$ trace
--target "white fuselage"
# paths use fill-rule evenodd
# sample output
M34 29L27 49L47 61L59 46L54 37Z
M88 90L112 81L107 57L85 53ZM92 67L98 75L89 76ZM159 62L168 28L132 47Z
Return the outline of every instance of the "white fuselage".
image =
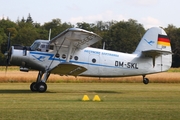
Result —
M70 28L57 35L53 39L49 40L37 40L30 46L22 46L16 45L12 46L7 53L7 64L11 63L9 64L20 66L20 71L28 72L30 70L39 70L36 82L31 83L30 87L31 91L45 92L47 88L46 82L48 79L50 74L81 76L104 77L114 77L131 76L142 75L144 84L149 84L149 79L144 77L148 74L151 74L166 71L171 67L172 59L172 53L171 48L170 41L165 31L161 28L156 27L152 27L146 32L140 41L134 53L130 54L107 50L88 47L102 39L100 36L92 32L77 28Z
M155 62L155 66L153 66L153 61L151 57L144 57L137 54L130 54L112 51L88 47L86 48L73 53L71 58L69 62L87 68L87 71L84 72L79 75L83 76L87 76L108 77L113 77L126 76L143 75L160 72L168 70L171 66L171 59L170 62L171 56L172 55L162 55L158 57L156 57ZM63 48L65 49L60 49L58 52L60 56L59 57L55 57L55 55L54 51L45 52L39 51L27 51L27 55L23 56L23 50L21 50L13 49L11 58L12 64L21 66L22 62L23 63L27 64L25 66L30 68L32 69L44 71L48 69L51 69L55 67L59 64L63 62L66 62L67 52L67 48Z

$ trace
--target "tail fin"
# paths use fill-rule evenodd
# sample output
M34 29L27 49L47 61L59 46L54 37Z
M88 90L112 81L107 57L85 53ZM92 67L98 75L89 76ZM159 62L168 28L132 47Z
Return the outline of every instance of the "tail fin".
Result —
M167 36L166 32L162 29L157 27L152 27L154 28L150 28L145 34L141 40L134 53L134 54L138 54L140 56L145 57L152 58L152 63L151 61L152 66L156 71L157 72L164 71L168 70L171 66L172 62L172 55L170 41L168 37Z
M134 53L136 54L140 54L144 51L148 51L155 50L161 52L159 51L166 53L164 52L171 53L171 47L169 38L167 36L166 32L161 28L155 27L153 27L149 29L145 34L141 40Z

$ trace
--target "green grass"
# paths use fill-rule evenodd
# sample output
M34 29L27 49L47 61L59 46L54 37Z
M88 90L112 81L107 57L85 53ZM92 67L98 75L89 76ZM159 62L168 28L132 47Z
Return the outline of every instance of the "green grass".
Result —
M171 68L167 71L170 72L180 72L180 68Z
M180 84L158 83L150 83L149 85L145 85L141 83L48 83L48 91L45 93L32 93L29 89L29 83L0 83L0 119L3 120L33 120L31 119L40 120L104 120L150 120L154 119L159 120L176 120L180 118ZM98 102L89 101L85 102L81 100L86 93L92 101L94 95L99 95L102 101Z

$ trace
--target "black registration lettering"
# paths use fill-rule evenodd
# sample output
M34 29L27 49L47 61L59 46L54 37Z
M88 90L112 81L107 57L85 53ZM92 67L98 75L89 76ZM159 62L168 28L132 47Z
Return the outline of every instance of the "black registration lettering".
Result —
M115 66L117 67L121 67L133 69L138 69L138 64L137 63L127 62L127 63L120 61L115 61Z

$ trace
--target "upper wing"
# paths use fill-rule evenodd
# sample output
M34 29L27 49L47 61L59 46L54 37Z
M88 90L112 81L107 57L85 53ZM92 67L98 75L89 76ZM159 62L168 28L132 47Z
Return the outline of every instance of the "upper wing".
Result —
M82 49L91 45L102 39L100 36L92 32L87 31L82 29L76 28L69 28L52 39L51 38L50 44L60 45L60 46L65 47L69 47L71 44L72 46L71 50L72 49Z

